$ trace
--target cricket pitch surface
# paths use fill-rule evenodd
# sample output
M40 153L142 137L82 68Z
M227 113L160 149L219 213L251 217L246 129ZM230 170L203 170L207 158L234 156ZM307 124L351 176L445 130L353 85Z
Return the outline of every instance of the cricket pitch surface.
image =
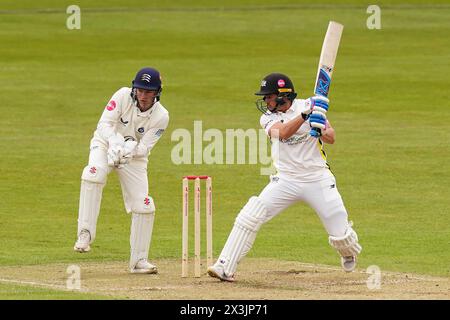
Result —
M68 290L66 285L70 275L67 271L69 266L74 265L80 267L81 283L80 292L86 292L118 299L201 300L265 300L342 299L450 299L450 279L445 277L381 271L381 280L378 287L373 274L367 273L365 269L358 269L351 273L346 273L337 266L317 265L298 262L267 259L247 258L240 263L235 283L222 282L206 275L206 264L202 265L203 275L199 278L192 278L193 264L189 265L191 278L181 278L181 260L170 259L150 260L158 266L158 275L128 274L128 262L84 262L69 264L55 264L24 266L8 266L0 267L0 283L5 283L59 290Z

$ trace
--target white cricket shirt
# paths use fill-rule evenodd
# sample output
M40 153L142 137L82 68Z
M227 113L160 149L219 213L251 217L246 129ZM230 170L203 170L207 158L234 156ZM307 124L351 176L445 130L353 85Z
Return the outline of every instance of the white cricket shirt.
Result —
M101 146L108 149L108 139L116 132L120 133L126 140L133 140L138 142L136 157L147 157L152 149L168 126L169 118L169 113L159 102L155 102L153 106L145 112L141 112L136 103L130 95L132 88L123 87L114 94L106 106L100 119L97 128L91 141L91 147L96 146Z
M317 181L328 177L332 174L326 161L326 155L323 149L323 143L320 139L312 137L309 133L311 129L309 121L305 121L296 132L288 139L272 142L271 151L273 163L278 172L278 174L287 178L291 177L305 181ZM269 130L275 123L280 122L286 123L299 115L308 108L303 99L295 99L290 108L284 113L280 112L265 114L261 115L260 122L261 125L268 135Z

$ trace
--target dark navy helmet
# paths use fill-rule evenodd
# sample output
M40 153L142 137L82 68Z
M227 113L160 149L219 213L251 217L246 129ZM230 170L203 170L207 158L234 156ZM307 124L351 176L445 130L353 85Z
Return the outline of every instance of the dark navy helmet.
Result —
M157 101L159 101L162 89L162 83L160 73L156 69L149 67L145 67L138 71L133 81L132 80L132 85L133 93L137 88L141 89L152 90L157 91L157 95L156 97Z

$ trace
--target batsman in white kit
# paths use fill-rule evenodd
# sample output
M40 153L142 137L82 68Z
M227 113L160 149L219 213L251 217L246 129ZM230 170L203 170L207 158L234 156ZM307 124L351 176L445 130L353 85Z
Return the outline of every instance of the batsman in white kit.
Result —
M272 155L277 174L271 177L271 181L258 196L253 196L242 209L235 220L234 226L216 263L208 268L208 274L224 281L233 281L238 264L251 248L261 226L291 205L298 202L304 202L313 208L320 218L329 236L329 244L337 250L341 257L341 265L346 272L352 272L356 266L356 257L362 250L356 233L353 229L337 187L335 178L330 170L323 147L323 143L335 143L335 132L326 116L329 102L325 95L318 95L304 100L298 99L292 82L285 74L273 73L268 75L262 80L260 90L255 94L264 97L256 102L263 114L260 119L260 123L269 137L280 143L272 144ZM322 129L319 131L310 131L314 128Z
M78 222L78 239L75 244L74 250L81 253L90 251L90 247L96 236L96 228L102 196L102 191L107 181L108 174L112 171L116 171L120 181L126 211L131 214L131 221L130 244L131 250L129 267L131 273L157 273L157 267L148 261L148 255L150 246L155 213L155 205L152 197L148 195L148 180L147 171L148 157L152 149L161 137L168 125L170 115L160 102L162 87L160 74L156 69L147 67L138 71L132 83L132 88L124 87L120 89L114 94L104 110L90 144L89 162L82 172Z

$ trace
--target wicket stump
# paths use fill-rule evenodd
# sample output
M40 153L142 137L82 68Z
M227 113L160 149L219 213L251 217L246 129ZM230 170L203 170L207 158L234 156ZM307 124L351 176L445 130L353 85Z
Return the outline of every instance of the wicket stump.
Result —
M206 190L206 244L207 266L211 265L213 262L212 245L212 178L209 176L187 176L183 178L183 199L182 203L183 207L182 238L182 277L188 277L188 271L189 255L188 251L189 229L189 180L194 180L194 230L194 243L195 247L194 256L194 277L201 277L201 216L200 212L201 202L201 191L200 180L206 180L205 184Z

